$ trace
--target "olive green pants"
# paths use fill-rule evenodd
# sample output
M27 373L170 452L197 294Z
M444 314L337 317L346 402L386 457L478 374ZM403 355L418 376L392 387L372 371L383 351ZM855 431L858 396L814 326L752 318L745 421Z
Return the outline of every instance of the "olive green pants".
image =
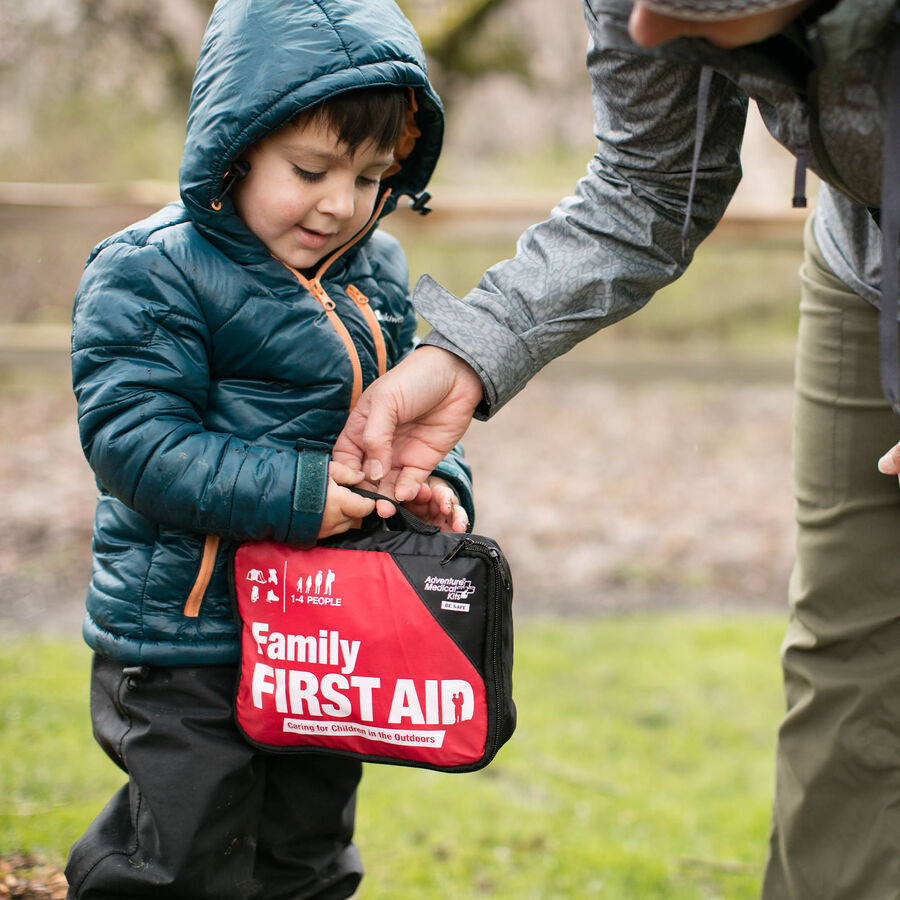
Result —
M884 900L900 897L900 488L896 477L879 474L875 465L882 454L900 440L900 421L882 397L879 381L877 311L838 280L822 260L808 226L802 278L801 319L797 353L794 441L795 506L797 523L797 559L790 586L790 619L782 651L787 710L778 737L775 798L769 858L762 887L764 900Z

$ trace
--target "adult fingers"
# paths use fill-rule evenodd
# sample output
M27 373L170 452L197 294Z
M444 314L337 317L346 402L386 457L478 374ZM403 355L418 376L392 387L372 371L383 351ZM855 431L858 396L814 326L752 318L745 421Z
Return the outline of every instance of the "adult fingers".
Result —
M878 463L878 470L884 474L893 475L900 475L900 442L881 457Z

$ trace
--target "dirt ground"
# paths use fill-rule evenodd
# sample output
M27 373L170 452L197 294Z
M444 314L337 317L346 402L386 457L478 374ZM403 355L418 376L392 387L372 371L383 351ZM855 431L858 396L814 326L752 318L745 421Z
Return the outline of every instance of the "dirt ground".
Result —
M474 470L478 513L474 530L497 539L512 563L518 617L540 614L588 615L637 610L697 607L716 609L784 608L793 537L790 479L790 376L784 365L749 371L726 361L636 353L625 347L599 362L594 348L579 351L551 365L489 423L475 423L464 441ZM40 366L0 375L0 626L78 634L83 597L90 570L90 527L95 493L92 478L79 447L65 361L50 357Z
M67 893L67 885L64 874L55 866L44 865L32 857L20 854L12 854L0 859L0 898L11 898L11 900L64 900Z

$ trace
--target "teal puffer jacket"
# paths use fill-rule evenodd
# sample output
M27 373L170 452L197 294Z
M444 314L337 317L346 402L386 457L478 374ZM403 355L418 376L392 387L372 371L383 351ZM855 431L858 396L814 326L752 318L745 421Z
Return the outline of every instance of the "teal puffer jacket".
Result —
M414 90L420 135L400 171L383 181L383 216L402 194L418 195L428 182L440 149L443 119L440 102L428 83L422 49L412 28L391 0L221 0L212 14L197 67L180 176L181 200L99 244L89 259L75 299L72 355L81 442L100 489L94 528L94 562L83 632L90 647L129 664L194 665L231 663L239 657L228 591L227 551L236 541L267 538L300 545L315 542L324 506L329 452L358 393L412 347L416 322L410 303L406 261L396 241L372 226L356 242L305 276L288 269L243 225L224 190L229 169L247 147L329 94L367 86L397 83ZM460 452L453 452L438 470L455 485L472 517L470 474Z

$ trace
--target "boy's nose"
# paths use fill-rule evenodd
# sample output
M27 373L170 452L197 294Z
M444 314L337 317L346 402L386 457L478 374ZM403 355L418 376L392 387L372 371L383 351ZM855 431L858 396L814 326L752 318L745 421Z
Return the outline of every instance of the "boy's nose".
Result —
M339 219L347 219L353 216L355 209L355 185L336 181L332 183L322 196L318 204L318 210Z

